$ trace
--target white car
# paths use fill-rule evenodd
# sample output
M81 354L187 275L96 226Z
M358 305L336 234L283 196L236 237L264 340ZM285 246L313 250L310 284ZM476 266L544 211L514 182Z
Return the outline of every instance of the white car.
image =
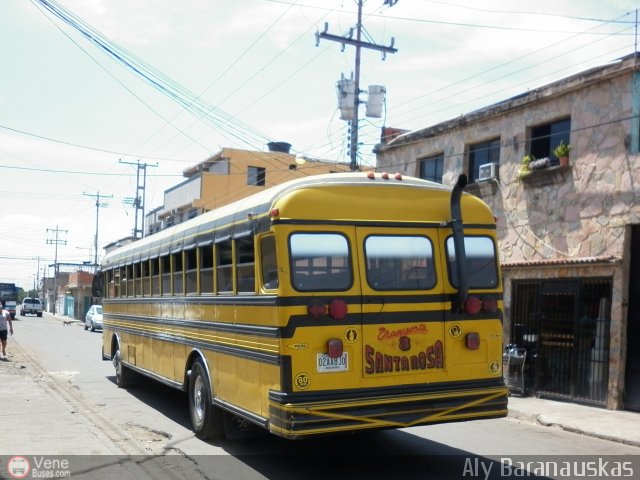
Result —
M22 304L20 308L20 315L25 316L29 314L33 314L39 316L37 317L42 317L43 313L43 306L41 300L38 298L25 297L23 300Z
M101 305L92 305L88 311L85 317L85 321L84 328L86 330L90 328L92 332L93 331L103 328L103 311Z

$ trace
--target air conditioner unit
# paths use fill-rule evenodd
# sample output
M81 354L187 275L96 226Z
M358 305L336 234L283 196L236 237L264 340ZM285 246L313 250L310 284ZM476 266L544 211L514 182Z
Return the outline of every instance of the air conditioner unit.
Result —
M477 180L479 181L496 179L498 174L498 163L488 163L479 166L479 174Z

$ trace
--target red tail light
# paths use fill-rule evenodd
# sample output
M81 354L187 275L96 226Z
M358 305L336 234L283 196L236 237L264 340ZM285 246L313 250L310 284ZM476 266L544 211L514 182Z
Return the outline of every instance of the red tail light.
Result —
M329 304L329 315L334 319L339 320L343 319L346 315L348 310L346 302L340 299L333 299Z
M486 312L492 313L497 311L498 309L498 304L497 300L493 297L487 296L489 297L485 297L482 301L482 310Z
M466 335L466 345L469 350L478 350L480 346L480 337L479 333L475 332L471 332Z
M343 352L343 343L341 339L333 338L327 341L327 354L332 358L338 358L342 356Z
M309 315L315 318L318 318L326 314L327 307L325 303L320 300L312 300L307 307L307 311Z
M478 297L474 296L468 296L464 304L464 308L465 312L469 314L474 315L480 312L482 308L482 302Z

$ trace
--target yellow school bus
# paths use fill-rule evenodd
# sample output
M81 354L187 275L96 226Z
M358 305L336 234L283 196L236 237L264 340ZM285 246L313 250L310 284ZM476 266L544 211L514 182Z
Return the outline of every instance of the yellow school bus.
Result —
M126 387L142 374L187 392L193 431L202 439L220 438L247 424L292 440L320 435L502 417L507 415L507 393L502 374L502 280L498 262L495 218L487 205L475 196L463 193L467 178L462 174L453 189L420 179L382 173L353 173L312 176L284 183L119 248L105 256L93 290L104 298L103 358L114 363L117 386Z

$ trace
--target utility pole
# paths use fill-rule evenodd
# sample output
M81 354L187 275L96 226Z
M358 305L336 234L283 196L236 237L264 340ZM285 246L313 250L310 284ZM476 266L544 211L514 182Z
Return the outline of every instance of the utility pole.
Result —
M133 165L137 166L136 196L133 201L133 206L136 208L135 215L133 235L134 239L144 238L144 216L145 200L146 178L146 169L148 166L157 167L157 163L152 165L145 163L141 164L139 160L135 163L129 162L125 162L120 159L119 163ZM138 228L138 220L140 216L140 228ZM143 173L141 182L140 173L142 171Z
M351 171L358 170L357 160L358 146L358 132L359 124L358 115L360 87L360 75L361 49L366 48L383 52L383 61L387 53L396 53L397 49L393 47L394 41L393 37L389 46L382 46L372 43L362 41L362 9L364 0L358 0L358 6L356 30L356 37L354 41L353 36L353 29L351 29L348 36L341 36L333 35L328 33L328 25L326 22L324 32L316 32L316 46L322 38L323 39L341 43L344 50L346 44L355 46L355 68L354 89L355 91L353 107L354 115L351 120L350 129L350 146L349 144ZM384 0L384 4L390 7L394 6L398 0Z
M58 263L57 261L58 247L59 244L66 245L68 241L59 239L59 234L69 232L66 230L60 230L57 225L55 229L51 229L47 228L47 233L52 232L55 234L55 238L46 240L46 244L54 244L55 246L54 268L53 291L53 315L56 314L57 292Z
M88 194L83 192L83 195L95 198L96 200L95 207L96 205L96 222L94 244L94 271L97 270L98 264L98 245L99 223L99 208L108 206L108 203L101 203L101 198L105 199L108 198L113 198L113 195L100 195L99 191L95 194Z

